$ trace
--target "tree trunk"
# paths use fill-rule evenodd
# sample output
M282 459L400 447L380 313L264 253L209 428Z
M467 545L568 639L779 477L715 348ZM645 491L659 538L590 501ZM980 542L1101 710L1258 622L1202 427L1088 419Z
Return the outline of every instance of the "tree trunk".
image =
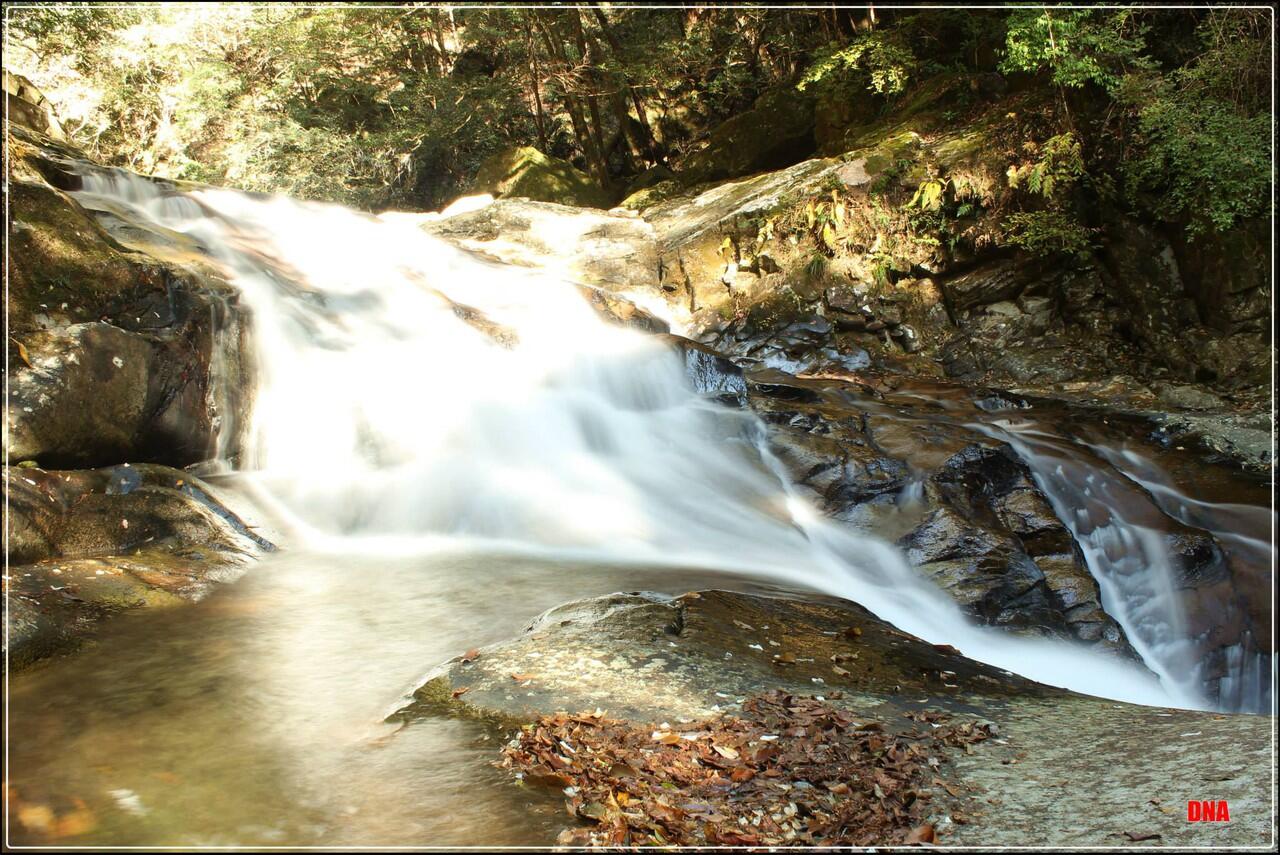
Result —
M569 114L576 138L589 170L593 173L602 189L608 186L607 164L588 126L576 97L562 79L569 76L573 67L563 46L553 33L552 28L544 18L536 18L536 22L550 56L558 62L562 71L561 87L564 97L566 110Z
M631 80L626 78L626 88L635 111L643 136L642 143L651 164L663 163L665 159L660 152L650 125L645 107L641 96ZM617 61L621 64L623 60L623 49L607 18L597 2L592 2L592 10L597 22Z

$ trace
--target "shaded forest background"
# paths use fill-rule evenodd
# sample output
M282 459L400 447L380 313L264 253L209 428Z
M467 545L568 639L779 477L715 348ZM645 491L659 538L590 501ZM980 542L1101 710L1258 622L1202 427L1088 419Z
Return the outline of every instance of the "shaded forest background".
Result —
M679 174L720 125L754 106L804 101L817 113L818 149L823 130L869 122L909 107L916 94L940 79L968 81L931 105L943 122L964 122L991 92L1035 92L1039 108L1019 128L1035 156L1008 178L1050 197L1055 183L1085 185L1090 193L1198 231L1222 229L1270 210L1272 18L1268 10L929 9L923 10L709 8L694 4L662 10L600 3L565 9L298 7L283 5L162 4L113 9L86 4L9 9L5 65L31 78L55 103L69 137L96 158L146 173L374 208L437 209L465 191L487 156L524 144L572 162L615 201L645 183ZM1043 218L1034 228L1070 228ZM1065 231L1045 239L1070 244Z

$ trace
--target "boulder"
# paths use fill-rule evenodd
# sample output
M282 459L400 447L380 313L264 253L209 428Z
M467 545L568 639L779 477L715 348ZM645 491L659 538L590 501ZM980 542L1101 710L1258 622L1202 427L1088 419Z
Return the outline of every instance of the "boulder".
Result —
M817 146L814 137L814 104L812 96L791 87L783 87L762 94L751 109L727 120L712 130L705 146L688 157L684 162L681 177L685 183L690 184L736 178L758 172L788 167L811 155Z
M503 263L539 269L581 284L620 295L633 294L656 298L658 290L659 254L653 226L631 213L590 210L553 203L501 198L481 208L449 216L421 216L421 228L428 233Z
M953 314L975 307L1016 299L1034 278L1034 274L1025 263L1014 259L1002 259L942 281L941 286L946 302Z
M735 302L761 302L775 306L780 316L795 312L798 306L820 299L820 289L806 300L797 296L797 289L805 286L802 278L788 273L770 273L768 263L748 263L734 244L750 244L751 224L782 210L820 189L839 164L835 160L815 159L781 170L666 199L640 211L645 220L652 224L660 253L661 284L675 310L695 315L704 309L725 316L731 315Z
M498 198L519 198L579 207L606 208L610 206L610 198L591 178L566 161L546 155L537 149L525 146L504 150L489 157L480 165L470 193L488 193Z
M66 155L39 148L39 141L27 136L14 145L10 185L9 350L13 372L6 409L5 441L11 462L34 460L48 466L99 466L124 460L161 462L180 466L236 452L245 404L252 392L252 367L245 320L235 289L206 260L175 246L157 246L150 236L133 232L130 246L108 232L78 201L45 181L41 163L53 157L67 163Z
M711 396L724 403L736 406L745 405L747 395L747 385L740 368L707 346L679 336L662 334L660 340L679 354L684 362L686 374L693 389L698 393Z
M1151 832L1176 845L1263 843L1270 832L1268 795L1272 724L1265 718L1132 706L1050 688L974 661L946 645L934 646L900 632L853 603L704 591L674 598L651 593L620 593L563 605L541 615L518 637L469 652L433 669L405 705L391 717L409 728L443 716L487 722L499 741L536 730L545 716L577 716L585 729L618 719L642 729L649 752L674 752L661 734L687 734L688 739L750 715L751 699L766 696L803 706L814 698L885 738L913 733L916 741L951 726L991 736L953 745L929 742L930 769L915 794L920 820L936 828L940 845L1110 846L1124 830ZM1207 777L1214 779L1214 797L1230 800L1233 822L1200 827L1176 812L1155 811L1141 784L1157 780L1167 790L1197 792ZM780 792L816 785L781 767L769 774ZM554 788L579 785L573 755L567 754ZM779 748L806 737L803 729L774 734ZM1088 788L1027 786L1029 782L1089 781ZM726 750L716 762L728 768L737 752ZM592 810L573 812L591 823Z
M90 471L47 471L34 466L6 467L4 484L8 521L7 583L8 601L7 646L11 668L22 668L50 655L72 650L91 639L101 622L133 607L174 605L202 598L216 583L234 580L254 556L275 548L226 505L224 494L188 473L161 466L129 464Z

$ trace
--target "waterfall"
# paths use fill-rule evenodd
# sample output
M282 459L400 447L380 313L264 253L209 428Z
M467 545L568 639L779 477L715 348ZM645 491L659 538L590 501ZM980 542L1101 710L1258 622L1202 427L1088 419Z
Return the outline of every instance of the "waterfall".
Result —
M140 221L190 237L225 270L251 313L257 389L239 463L290 525L299 549L399 554L443 548L534 553L564 561L565 573L590 573L591 561L744 572L856 601L901 629L1011 672L1090 694L1155 705L1201 706L1202 698L1149 649L1148 662L1163 681L1131 661L1071 644L976 627L888 543L827 520L799 494L766 447L764 426L755 416L709 399L693 390L680 358L657 338L601 321L572 284L539 272L487 262L422 232L408 217L376 217L333 206L212 189L178 195L124 172L84 175L84 197L109 198Z

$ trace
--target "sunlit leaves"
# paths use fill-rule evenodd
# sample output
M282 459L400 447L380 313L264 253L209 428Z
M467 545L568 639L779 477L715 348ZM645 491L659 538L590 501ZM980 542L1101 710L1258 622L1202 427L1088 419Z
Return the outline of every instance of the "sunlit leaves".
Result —
M1002 69L1006 72L1049 72L1054 84L1070 88L1079 88L1091 83L1108 90L1114 89L1126 69L1146 65L1144 31L1137 23L1132 10L1104 10L1034 7L1025 7L1010 11Z
M1010 188L1017 189L1024 187L1031 193L1049 198L1075 184L1086 173L1079 140L1073 133L1067 133L1054 136L1034 147L1040 153L1037 161L1020 165L1010 165L1006 175Z
M849 45L831 45L822 51L798 84L798 88L803 89L826 83L835 84L842 79L859 73L865 81L865 88L883 95L893 95L902 92L918 66L916 58L906 46L895 41L891 33L876 31L858 37Z

